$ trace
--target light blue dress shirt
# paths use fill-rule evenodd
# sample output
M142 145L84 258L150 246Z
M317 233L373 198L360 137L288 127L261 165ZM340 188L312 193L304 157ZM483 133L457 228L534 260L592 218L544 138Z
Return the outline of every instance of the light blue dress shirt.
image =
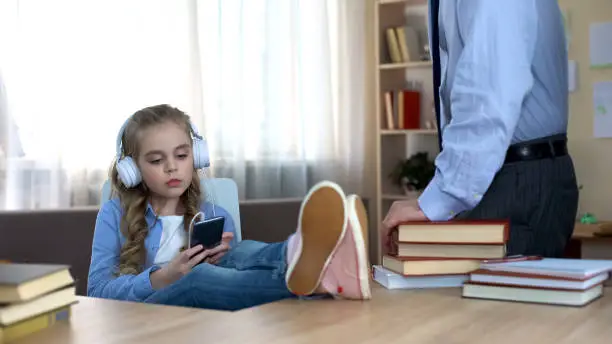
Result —
M162 221L156 221L156 214L149 204L146 210L145 218L149 228L149 232L145 240L146 260L143 273L135 275L127 275L115 276L119 263L120 248L125 244L126 239L119 229L123 213L119 200L115 198L104 203L99 210L94 231L91 260L88 277L88 296L131 301L143 301L154 292L150 280L150 273L161 267L152 264L160 244L162 232ZM234 246L237 239L233 219L226 210L219 206L215 206L214 215L225 217L224 231L234 233L234 240L229 246ZM205 218L213 217L212 203L204 203L201 208Z
M440 106L443 149L435 160L436 170L435 176L419 198L419 205L427 218L433 221L445 221L478 205L504 161L508 147L514 143L567 132L568 117L568 92L567 69L568 62L562 16L556 0L440 0L439 23L439 43L441 67Z

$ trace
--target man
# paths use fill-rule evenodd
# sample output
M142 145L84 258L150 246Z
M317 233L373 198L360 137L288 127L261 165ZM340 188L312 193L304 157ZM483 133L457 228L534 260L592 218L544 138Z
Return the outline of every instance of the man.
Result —
M436 174L417 202L401 201L393 204L383 222L382 235L383 245L388 246L388 232L403 221L447 221L453 219L509 219L511 223L507 254L534 254L552 257L561 256L572 232L577 210L578 192L572 159L567 153L566 136L568 117L567 84L567 55L562 17L556 0L430 0L430 40L434 72L434 92L441 136L441 152L436 159Z

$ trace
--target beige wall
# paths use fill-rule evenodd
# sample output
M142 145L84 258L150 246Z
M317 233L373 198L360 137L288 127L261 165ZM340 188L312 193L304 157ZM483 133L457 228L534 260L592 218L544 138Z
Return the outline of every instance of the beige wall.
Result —
M569 53L569 59L577 61L578 79L576 91L570 93L570 116L568 133L569 137L569 149L573 156L579 182L583 187L580 198L580 211L586 211L594 213L599 219L612 220L612 139L594 139L593 134L593 112L592 83L599 81L612 81L612 69L605 70L589 69L589 26L590 22L612 21L612 0L558 0L561 8L568 11L569 17L571 39Z

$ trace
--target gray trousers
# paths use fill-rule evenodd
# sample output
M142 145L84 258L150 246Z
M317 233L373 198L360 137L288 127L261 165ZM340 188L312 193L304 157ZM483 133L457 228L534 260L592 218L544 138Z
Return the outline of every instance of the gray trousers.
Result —
M505 164L497 174L478 206L472 210L458 215L459 219L510 219L510 232L507 250L507 255L540 255L546 257L561 257L571 236L576 219L578 204L578 190L574 168L570 155L560 157L529 161L524 161Z

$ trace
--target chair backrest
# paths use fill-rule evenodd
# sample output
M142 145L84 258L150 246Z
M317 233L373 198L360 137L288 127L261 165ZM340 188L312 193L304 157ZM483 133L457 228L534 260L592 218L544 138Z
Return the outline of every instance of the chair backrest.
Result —
M226 178L211 178L209 179L203 179L201 182L202 190L204 191L203 198L207 201L223 208L229 213L232 218L235 225L236 234L235 242L241 242L241 228L239 208L239 201L237 185L232 179ZM111 190L110 183L107 179L103 185L101 195L100 204L106 201L110 198Z

